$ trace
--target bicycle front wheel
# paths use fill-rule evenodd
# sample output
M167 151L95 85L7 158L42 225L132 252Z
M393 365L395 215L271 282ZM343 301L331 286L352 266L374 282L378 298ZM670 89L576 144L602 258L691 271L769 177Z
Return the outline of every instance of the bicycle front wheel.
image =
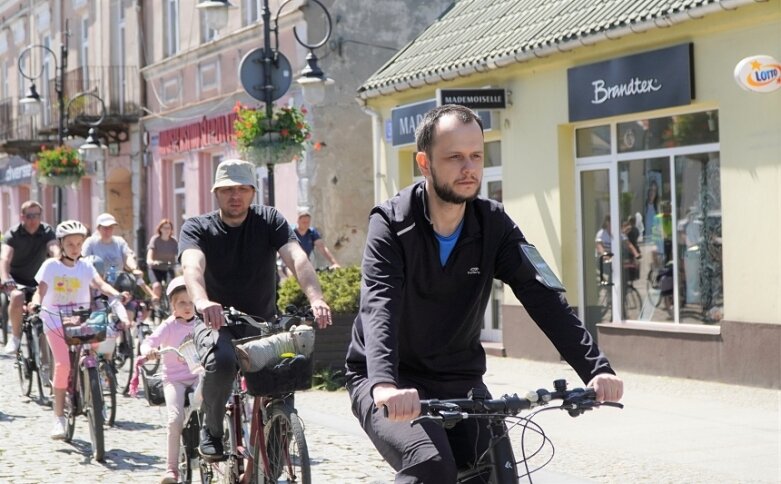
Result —
M256 482L268 483L296 483L311 484L311 477L310 462L307 445L305 440L303 424L294 408L288 404L281 402L274 402L268 410L268 420L264 427L264 436L266 444L266 453L268 461L268 472L266 472L263 458L260 454L258 445L254 449L254 457Z
M114 370L111 364L107 361L101 360L98 367L99 377L103 402L103 417L107 426L114 426L116 416L117 394L117 384Z
M83 373L85 393L84 398L86 412L88 417L90 436L92 443L92 452L95 459L99 462L103 462L105 453L104 442L104 434L103 401L101 388L97 368L86 368Z
M49 375L50 361L49 356L50 352L47 341L40 324L36 325L34 324L32 332L33 332L32 340L34 344L33 351L37 386L40 403L46 405L49 403L49 392L43 388L51 389L51 384Z
M34 351L32 339L29 330L25 329L22 334L20 345L16 355L20 389L23 395L29 397L32 391L33 377L32 373L33 371L32 364L34 360L33 350Z
M4 292L0 291L0 325L2 328L2 343L3 345L7 344L9 328L8 327L9 320L8 319L8 304L9 302L7 294Z

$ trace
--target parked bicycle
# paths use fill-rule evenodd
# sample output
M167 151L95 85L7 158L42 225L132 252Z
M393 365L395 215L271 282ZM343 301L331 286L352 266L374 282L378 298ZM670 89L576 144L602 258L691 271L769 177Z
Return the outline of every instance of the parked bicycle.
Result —
M594 390L579 388L568 390L566 380L555 380L553 391L542 389L530 392L524 397L520 397L516 394L503 396L497 399L488 399L485 391L474 389L465 399L431 400L421 400L421 415L412 421L413 425L428 421L449 429L466 419L479 419L488 423L487 427L490 433L490 439L488 448L471 467L459 472L457 483L468 482L473 479L492 484L516 484L520 477L532 482L531 474L549 463L553 455L545 462L535 468L531 468L529 459L539 454L546 443L552 447L552 443L542 430L533 420L540 411L560 409L568 412L570 416L575 417L600 406L623 408L623 404L610 402L597 402ZM508 434L509 430L517 426L522 428L521 445L522 457L520 461L516 461ZM539 434L543 441L533 454L527 456L524 443L527 430ZM553 400L562 400L561 406L544 407ZM522 417L518 415L521 411L537 409L529 415ZM506 422L513 422L508 430ZM518 468L523 468L523 473L519 475ZM384 409L386 417L388 409Z
M612 315L612 286L613 288L611 265L613 253L608 252L599 256L599 265L600 269L598 279L598 302L600 309L600 319L610 318ZM623 277L622 300L622 308L621 319L635 319L639 318L642 307L642 298L639 292L634 286L634 282L629 278L626 272Z

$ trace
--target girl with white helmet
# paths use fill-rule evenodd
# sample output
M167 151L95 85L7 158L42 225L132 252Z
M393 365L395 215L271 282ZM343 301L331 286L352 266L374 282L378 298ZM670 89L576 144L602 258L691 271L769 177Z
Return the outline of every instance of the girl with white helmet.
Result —
M62 322L59 315L81 308L89 308L91 303L90 285L108 296L121 297L121 294L98 275L93 266L80 259L82 246L87 235L87 229L80 221L68 220L61 223L56 227L55 234L61 249L59 259L47 259L40 268L35 276L38 286L30 304L30 311L35 311L42 306L45 310L41 313L45 333L54 358L53 384L54 398L53 408L55 419L51 435L52 439L64 439L66 431L64 413L64 402L70 370L68 348L62 336Z

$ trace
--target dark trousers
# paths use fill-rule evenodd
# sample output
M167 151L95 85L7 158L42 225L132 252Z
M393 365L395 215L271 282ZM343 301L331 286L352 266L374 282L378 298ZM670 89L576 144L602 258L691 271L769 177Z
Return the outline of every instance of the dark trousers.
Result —
M347 386L351 399L353 412L378 451L397 473L395 483L455 483L458 472L476 461L488 447L490 436L486 420L467 420L459 423L453 429L447 430L432 422L425 422L411 426L409 422L392 422L386 418L381 410L376 410L367 380L358 378L351 381ZM470 388L486 388L482 382L439 383L422 385L403 381L400 386L417 388L422 399L437 398L465 398ZM482 476L474 482L484 482Z
M205 326L204 322L199 322L195 328L195 343L201 363L205 370L203 381L203 398L201 409L204 414L204 423L213 437L221 437L223 433L223 422L226 411L226 404L231 393L239 366L236 354L232 344L232 340L259 335L261 330L248 325L230 326L224 326L217 332Z

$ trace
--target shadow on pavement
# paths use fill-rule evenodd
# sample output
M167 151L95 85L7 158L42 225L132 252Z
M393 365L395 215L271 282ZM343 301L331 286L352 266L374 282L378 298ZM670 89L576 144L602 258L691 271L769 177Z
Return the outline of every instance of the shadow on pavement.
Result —
M159 456L147 455L136 452L130 452L120 449L112 449L106 451L105 458L104 467L113 470L129 470L133 471L144 470L154 469L157 464L161 463L163 459Z
M154 430L163 428L163 426L158 424L151 424L140 422L127 421L123 421L117 420L114 425L114 428L125 430Z
M0 411L0 422L12 422L15 420L22 418L27 418L27 415L11 415L11 414Z

